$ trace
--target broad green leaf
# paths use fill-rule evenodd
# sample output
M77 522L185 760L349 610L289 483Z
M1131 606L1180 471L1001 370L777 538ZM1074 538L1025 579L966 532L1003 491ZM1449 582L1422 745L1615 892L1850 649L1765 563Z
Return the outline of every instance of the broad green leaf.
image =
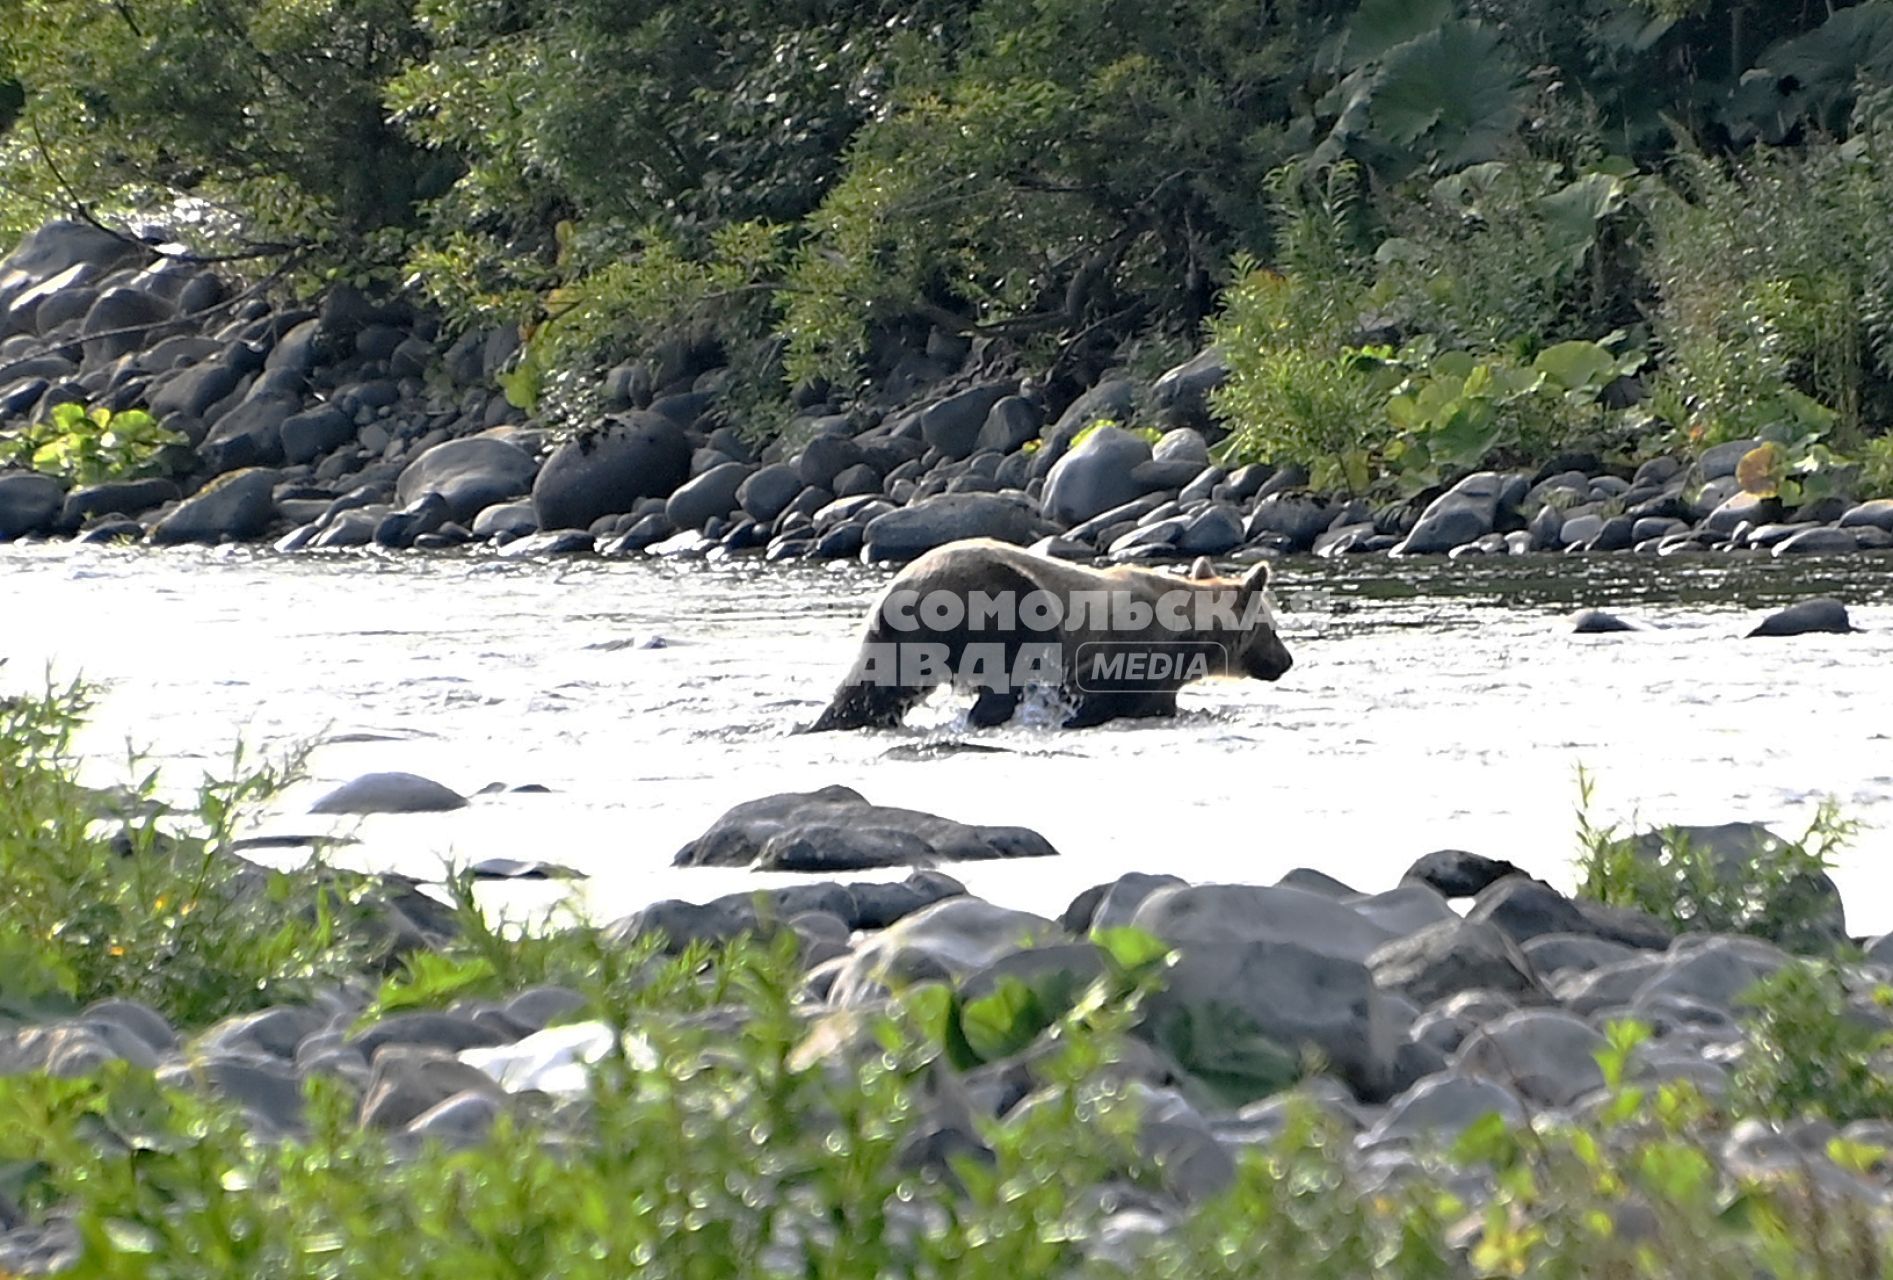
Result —
M1503 48L1497 32L1472 21L1451 21L1394 49L1388 56L1372 92L1371 118L1376 131L1395 145L1425 144L1441 164L1451 169L1492 157L1522 119L1526 93L1521 75Z
M1351 69L1378 58L1398 46L1430 33L1454 17L1454 0L1363 0L1348 29L1343 55L1345 68Z
M1470 353L1462 350L1454 350L1441 353L1432 361L1431 369L1436 376L1459 379L1463 383L1466 378L1470 376L1478 363Z
M1473 466L1484 459L1498 441L1500 430L1488 408L1477 408L1467 405L1457 410L1440 426L1429 433L1429 442L1435 455L1445 465L1461 467Z
M1547 230L1558 247L1559 256L1570 270L1580 266L1596 242L1598 225L1622 209L1627 189L1624 179L1610 174L1594 171L1541 199L1538 207L1544 215Z
M960 1021L966 1042L979 1058L989 1062L1008 1057L1026 1048L1054 1019L1056 1014L1047 1008L1038 991L1021 979L1009 976L1001 979L994 993L962 1005Z
M1533 362L1533 368L1548 377L1553 383L1566 390L1591 389L1599 390L1616 375L1617 362L1608 350L1596 343L1585 341L1567 341L1545 349Z
M1169 944L1144 930L1129 926L1120 926L1092 931L1091 939L1125 972L1136 973L1166 960L1173 950Z

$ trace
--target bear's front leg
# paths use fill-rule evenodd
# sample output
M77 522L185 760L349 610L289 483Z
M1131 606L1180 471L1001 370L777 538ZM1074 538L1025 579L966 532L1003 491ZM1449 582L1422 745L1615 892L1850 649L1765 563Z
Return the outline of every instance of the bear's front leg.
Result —
M1005 724L1014 716L1021 700L1020 692L1016 689L1004 691L993 689L982 690L968 713L968 725L972 728L991 728Z

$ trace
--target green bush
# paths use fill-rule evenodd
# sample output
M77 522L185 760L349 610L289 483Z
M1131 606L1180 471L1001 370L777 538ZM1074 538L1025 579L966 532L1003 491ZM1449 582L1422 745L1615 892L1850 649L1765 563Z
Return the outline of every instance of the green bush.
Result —
M1893 369L1876 350L1875 339L1893 318L1893 279L1886 275L1888 241L1876 215L1889 193L1883 130L1866 130L1845 146L1815 145L1797 153L1759 149L1733 162L1692 155L1673 162L1670 183L1645 186L1643 203L1652 225L1650 274L1662 302L1655 316L1668 374L1692 403L1691 440L1710 442L1748 437L1779 423L1828 416L1842 445L1856 444L1866 423L1883 415L1886 401L1879 385Z
M1609 252L1625 233L1626 209L1634 181L1627 160L1600 158L1598 169L1573 173L1563 164L1519 154L1394 190L1376 203L1389 232L1376 251L1376 304L1410 329L1432 335L1443 345L1529 357L1540 348L1564 340L1595 338L1619 322L1613 311L1619 283L1611 278L1618 256Z
M1856 1120L1893 1118L1893 1023L1885 1013L1893 1001L1893 988L1857 991L1839 964L1804 959L1761 981L1744 999L1744 1024L1749 1040L1734 1076L1730 1105L1740 1114L1790 1120L1812 1114L1842 1126Z
M235 222L245 242L279 242L317 251L327 267L395 264L387 242L412 226L418 201L442 189L453 171L419 150L390 120L381 100L385 83L424 49L411 0L124 0L106 5L17 0L0 26L0 66L7 66L23 91L19 117L0 139L0 215L17 229L80 201L103 212L143 211L189 193L234 216L201 207L207 233Z
M376 955L363 938L359 881L310 868L290 876L245 864L229 851L239 817L283 783L287 766L253 766L238 753L228 779L204 779L189 810L174 810L157 799L158 776L147 772L123 792L99 792L80 785L71 741L91 703L88 690L76 685L0 700L0 878L8 887L0 913L0 1017L55 1012L110 998L141 999L182 1025L193 1025L285 998L315 983L353 975Z
M1678 932L1743 933L1762 937L1789 948L1807 949L1833 945L1833 940L1820 926L1833 909L1832 884L1826 877L1835 853L1853 838L1859 823L1842 817L1832 799L1824 801L1800 839L1765 841L1734 875L1719 866L1714 855L1671 827L1657 831L1653 850L1637 837L1621 835L1616 825L1598 827L1589 816L1594 791L1590 777L1580 769L1578 818L1580 895L1609 905L1633 908L1654 915Z
M45 422L0 432L0 465L9 462L52 475L76 486L168 473L180 449L188 446L187 437L160 426L150 414L142 410L113 411L100 406L90 410L74 402L57 405Z

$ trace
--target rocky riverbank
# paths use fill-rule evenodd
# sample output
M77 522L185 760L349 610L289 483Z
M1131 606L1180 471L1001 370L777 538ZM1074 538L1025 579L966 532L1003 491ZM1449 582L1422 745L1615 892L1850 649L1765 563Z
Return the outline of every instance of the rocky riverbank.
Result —
M1832 884L1780 880L1782 840L1747 824L1647 835L1624 846L1655 865L1685 846L1707 852L1727 886L1751 885L1769 904L1755 919L1799 952L1844 957L1826 968L1752 933L1679 932L1671 918L1564 895L1506 863L1452 850L1421 856L1397 886L1364 892L1323 871L1296 870L1273 885L1193 885L1157 872L1088 887L1055 919L987 904L935 867L886 883L823 881L701 904L661 903L565 944L604 971L629 956L614 986L548 982L455 999L455 982L491 981L526 943L471 942L461 922L391 881L370 896L413 977L392 987L374 970L296 1000L197 1026L174 1026L150 1006L115 998L58 1019L16 1018L0 1037L0 1078L147 1080L228 1103L233 1128L166 1129L157 1103L102 1103L89 1137L110 1160L144 1150L155 1199L106 1205L116 1227L101 1236L83 1201L44 1196L37 1211L0 1197L0 1266L14 1274L51 1274L105 1255L162 1259L204 1224L205 1206L163 1179L220 1179L219 1197L294 1196L271 1151L322 1185L315 1162L340 1161L357 1184L394 1199L420 1194L401 1169L447 1169L496 1149L517 1163L520 1132L558 1155L559 1178L630 1200L638 1188L596 1184L610 1126L638 1099L677 1097L711 1163L723 1146L759 1180L745 1192L681 1187L730 1238L754 1240L761 1273L796 1270L841 1248L824 1224L868 1209L825 1202L833 1187L799 1154L824 1150L884 1164L890 1183L856 1180L889 1258L915 1267L960 1214L979 1219L981 1167L1065 1185L1055 1275L1183 1262L1197 1236L1265 1186L1282 1195L1307 1176L1366 1243L1407 1234L1452 1274L1490 1274L1485 1252L1512 1231L1560 1231L1589 1220L1595 1235L1529 1246L1582 1261L1643 1250L1678 1265L1677 1224L1714 1225L1717 1257L1764 1229L1704 1212L1784 1194L1878 1257L1893 1225L1893 1114L1884 1095L1795 1094L1778 1080L1784 1053L1831 1084L1873 1064L1833 1059L1893 1035L1881 985L1893 977L1893 936L1850 945ZM762 829L807 827L853 799L831 792L739 805L678 858L747 861ZM1810 1025L1852 1030L1835 1043L1785 1044L1775 1019L1814 989L1835 999ZM1095 1123L1104 1098L1131 1120L1122 1147L1081 1148L1069 1129ZM782 1071L799 1111L762 1120L743 1091ZM863 829L976 832L944 819L884 810ZM507 1231L575 1231L548 1205L518 1205ZM1556 1180L1582 1164L1614 1181L1565 1201ZM862 1091L898 1057L906 1084L893 1101ZM1082 1064L1067 1059L1111 1009L1122 1015ZM1017 1133L1052 1144L1021 1171ZM709 1111L689 1111L692 1082L717 1088ZM1816 1236L1798 1243L1811 1266L1836 1242ZM1542 1197L1519 1190L1525 1168L1546 1179ZM343 1222L326 1248L361 1249ZM1743 1114L1800 1101L1806 1114ZM1259 1218L1242 1227L1259 1239L1279 1226Z
M1756 441L1723 443L1695 457L1659 457L1628 473L1591 457L1557 458L1534 473L1480 472L1411 503L1377 505L1310 492L1297 468L1217 466L1207 396L1227 372L1213 348L1146 385L1107 370L1088 386L1048 385L992 365L984 352L934 333L884 353L874 394L848 403L807 390L778 437L759 448L720 421L721 396L732 376L715 348L682 340L605 375L602 422L579 438L558 443L496 390L518 348L518 333L502 329L443 341L429 316L338 287L313 308L274 306L181 257L182 247L132 243L81 224L49 223L0 264L0 432L32 426L66 403L118 412L143 408L183 441L149 478L80 485L18 469L0 474L0 539L50 537L158 543L270 541L281 551L486 545L506 553L906 560L958 537L989 536L1069 558L1136 562L1293 554L1490 555L1583 553L1828 555L1893 549L1893 502L1824 498L1793 509L1741 490L1735 471Z

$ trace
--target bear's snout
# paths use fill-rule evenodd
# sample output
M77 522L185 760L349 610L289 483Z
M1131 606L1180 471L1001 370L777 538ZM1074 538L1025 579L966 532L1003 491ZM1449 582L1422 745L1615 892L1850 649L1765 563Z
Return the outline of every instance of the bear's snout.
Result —
M1260 638L1250 647L1245 665L1253 677L1272 682L1278 680L1293 667L1293 658L1277 636L1270 634L1264 638Z

